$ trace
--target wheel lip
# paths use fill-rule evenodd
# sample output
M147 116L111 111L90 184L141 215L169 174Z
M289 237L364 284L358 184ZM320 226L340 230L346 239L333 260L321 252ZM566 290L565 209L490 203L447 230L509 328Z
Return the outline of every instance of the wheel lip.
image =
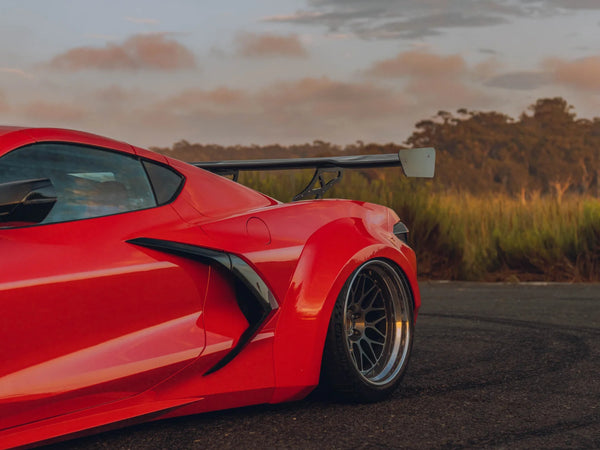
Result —
M373 375L367 376L359 368L349 344L350 340L346 320L344 320L344 328L346 339L346 351L354 369L362 381L374 386L381 387L394 382L403 371L407 364L412 341L412 293L404 276L400 274L397 268L385 260L381 259L374 259L366 262L357 268L350 279L344 298L344 317L348 311L349 302L354 284L359 277L367 269L375 269L381 278L387 278L386 285L388 291L395 289L395 297L387 300L385 304L393 307L392 316L395 317L393 331L390 343L384 342L384 350L388 352L382 368ZM379 364L379 358L374 365L369 370ZM389 316L386 320L389 326ZM387 308L385 313L388 317Z

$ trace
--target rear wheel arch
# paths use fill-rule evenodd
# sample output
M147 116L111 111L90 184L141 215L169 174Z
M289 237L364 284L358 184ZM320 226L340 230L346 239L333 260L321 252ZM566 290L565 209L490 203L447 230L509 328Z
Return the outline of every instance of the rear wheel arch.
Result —
M322 229L308 241L292 279L291 287L281 307L274 344L274 359L277 388L271 401L276 402L301 398L319 383L323 351L331 315L339 295L348 279L356 269L369 260L376 258L388 260L398 268L404 268L408 271L412 270L410 255L373 236L367 232L357 233L357 225L353 219L343 219L344 223L337 221ZM323 258L322 251L324 245L337 251L331 258ZM414 281L407 277L412 292Z

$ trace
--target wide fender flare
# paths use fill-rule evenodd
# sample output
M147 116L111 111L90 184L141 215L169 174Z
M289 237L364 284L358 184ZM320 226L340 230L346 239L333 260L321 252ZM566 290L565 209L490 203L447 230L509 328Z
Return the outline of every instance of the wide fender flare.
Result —
M420 303L416 275L416 267L414 253L408 246L403 245L396 247L382 236L377 236L369 232L362 220L355 218L344 218L328 224L320 229L307 241L291 281L290 287L282 304L274 340L274 364L276 388L272 401L273 403L303 398L319 381L321 363L325 340L330 319L334 305L346 281L355 269L368 260L375 258L384 258L392 261L403 270L412 289L417 309Z

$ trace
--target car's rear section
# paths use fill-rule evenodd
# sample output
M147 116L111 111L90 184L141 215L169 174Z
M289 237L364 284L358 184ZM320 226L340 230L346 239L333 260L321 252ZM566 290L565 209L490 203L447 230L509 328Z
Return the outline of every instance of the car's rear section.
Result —
M395 387L404 372L412 344L412 328L421 302L416 277L416 261L414 253L394 232L394 226L400 221L394 212L382 206L345 200L321 200L283 206L288 211L274 222L281 222L282 241L294 241L289 230L294 228L293 219L300 217L312 217L311 236L305 236L305 244L296 250L300 254L290 276L280 309L274 341L274 353L276 388L272 401L281 401L300 398L319 383L322 362L325 357L325 379L336 392L340 391L328 373L327 367L341 367L331 356L344 349L346 358L353 364L352 374L361 373L360 380L367 381L374 377L377 392L389 392L389 387ZM376 296L360 297L356 290L368 290L364 284L381 284ZM332 344L327 345L333 326L340 341L332 350ZM264 213L263 220L269 225L269 217L280 207ZM375 400L379 395L366 393L361 400ZM374 355L365 355L371 348L376 350ZM354 356L347 350L354 345ZM374 361L367 367L368 356ZM387 368L376 369L376 363ZM274 223L269 229L279 229Z
M237 213L218 218L204 217L196 221L198 231L156 236L159 240L176 242L201 248L218 249L243 261L272 293L276 307L253 332L245 344L249 349L257 339L270 344L268 357L273 360L274 389L270 402L278 402L301 398L319 383L324 350L331 321L337 305L343 302L341 315L346 317L354 307L355 320L342 323L343 333L362 333L354 338L356 356L348 355L363 379L376 378L377 390L384 392L382 379L387 378L391 386L404 371L412 343L412 329L420 304L420 297L416 277L416 261L414 253L405 242L407 229L392 210L379 205L348 200L313 200L286 204L276 203L256 208L249 212ZM386 295L359 309L360 298L338 300L343 296L356 290L354 283L363 283L368 278L368 283L382 283ZM243 347L231 360L232 366L221 367L209 376L230 378L231 368L249 355ZM234 276L215 266L211 275L223 284L234 283ZM375 366L377 361L367 362L368 358L380 360L379 366L391 366L378 371L379 375L368 375L368 366ZM241 305L255 303L242 295ZM397 322L402 329L393 330Z
M266 334L257 329L255 334L272 343L272 355L274 371L274 390L270 401L277 402L301 398L318 384L321 378L340 396L359 401L373 401L389 394L398 384L406 369L412 346L414 324L420 305L420 296L416 276L416 260L414 252L406 243L408 228L393 211L384 206L349 200L310 200L283 204L276 202L256 206L247 212L233 207L228 212L226 202L213 201L220 207L195 222L202 232L195 244L228 252L246 262L272 292L277 306L269 318ZM232 189L245 188L222 178L220 182ZM244 357L243 349L235 359ZM198 183L198 177L187 177ZM194 208L203 208L199 202Z

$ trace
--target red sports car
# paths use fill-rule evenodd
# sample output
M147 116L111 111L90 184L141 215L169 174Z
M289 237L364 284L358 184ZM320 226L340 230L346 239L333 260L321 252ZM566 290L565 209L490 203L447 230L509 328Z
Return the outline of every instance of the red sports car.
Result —
M316 199L282 203L220 175L239 171L314 167L316 177L297 199L313 195L318 198L350 167L401 166L407 175L433 177L434 149L402 150L400 154L280 160L233 161L189 164L120 142L85 133L58 129L0 127L0 448L61 440L100 426L122 426L134 419L141 421L261 403L274 403L302 398L321 382L341 398L353 401L377 401L395 390L406 369L412 347L414 323L420 304L414 253L406 244L407 229L395 213L386 207L357 201ZM323 172L334 172L334 178L326 182Z

